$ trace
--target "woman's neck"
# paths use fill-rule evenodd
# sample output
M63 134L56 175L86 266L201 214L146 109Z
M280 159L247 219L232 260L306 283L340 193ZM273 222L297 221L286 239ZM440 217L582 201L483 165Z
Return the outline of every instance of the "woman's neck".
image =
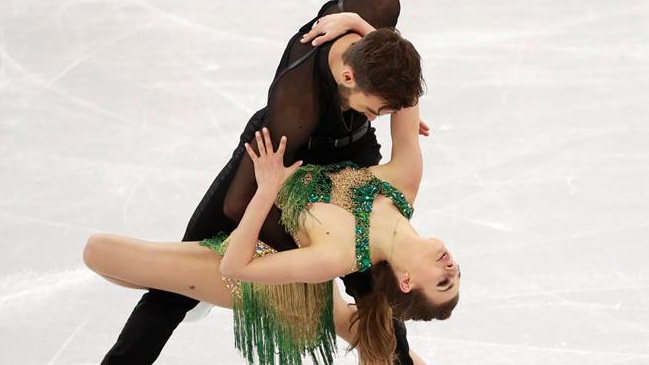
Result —
M385 230L381 233L382 239L376 240L375 244L377 248L375 258L376 262L385 260L395 267L403 267L412 257L412 255L417 253L417 243L422 240L408 220L400 214L396 214L392 220L387 220L383 223Z

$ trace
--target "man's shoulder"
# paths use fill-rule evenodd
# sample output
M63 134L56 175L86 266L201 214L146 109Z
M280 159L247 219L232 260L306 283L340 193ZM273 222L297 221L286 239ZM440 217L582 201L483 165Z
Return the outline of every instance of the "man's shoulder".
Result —
M356 42L362 38L362 36L356 33L352 32L350 32L332 41L332 48L335 49L339 49L337 50L343 51L346 49L352 44Z

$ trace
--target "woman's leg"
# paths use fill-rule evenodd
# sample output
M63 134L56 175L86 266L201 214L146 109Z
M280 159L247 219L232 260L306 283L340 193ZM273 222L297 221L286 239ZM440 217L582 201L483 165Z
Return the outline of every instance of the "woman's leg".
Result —
M128 288L135 289L144 289L144 290L148 289L148 288L138 285L137 285L124 281L104 275L98 273L98 274L108 281L116 285Z
M219 270L220 257L210 249L199 245L197 242L176 242L170 243L152 242L125 236L109 234L97 234L90 237L84 250L84 261L88 267L102 276L117 284L132 287L159 289L180 294L199 300L205 301L221 307L231 308L231 293L221 278Z

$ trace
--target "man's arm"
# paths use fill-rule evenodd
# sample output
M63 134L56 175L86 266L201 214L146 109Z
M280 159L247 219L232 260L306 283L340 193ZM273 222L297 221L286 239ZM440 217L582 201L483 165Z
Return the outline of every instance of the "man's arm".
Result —
M285 135L288 139L284 160L286 164L292 164L295 160L295 153L308 143L309 138L314 132L316 128L318 115L315 97L315 86L313 80L314 58L310 57L297 67L283 75L280 79L276 81L269 93L267 111L262 124L270 130L272 134L273 143L277 146L280 136ZM242 158L226 196L224 204L224 210L226 215L235 222L239 222L248 204L255 192L257 186L255 181L253 164L249 158ZM279 214L275 208L269 213L275 215L271 222L264 225L261 238L265 242L276 243L278 239L293 241L277 225ZM303 45L298 43L292 48L305 48L310 49L311 45ZM302 50L298 49L300 55Z
M284 161L291 165L295 159L295 152L307 144L317 125L319 116L318 105L316 98L316 86L313 81L314 57L310 57L276 81L269 93L268 110L263 124L271 130L274 144L278 142L278 138L283 135L289 138ZM238 168L225 198L224 207L225 215L235 222L239 222L245 211L247 204L255 193L256 186L252 163L249 159L243 158ZM356 13L374 27L395 26L400 10L399 1L393 0L372 1L368 0L346 0L343 10ZM280 216L279 210L272 208L261 232L261 239L275 247L279 243L293 240L277 223ZM291 62L312 50L312 45L297 42L289 47ZM338 8L334 6L329 9L330 13L339 12Z

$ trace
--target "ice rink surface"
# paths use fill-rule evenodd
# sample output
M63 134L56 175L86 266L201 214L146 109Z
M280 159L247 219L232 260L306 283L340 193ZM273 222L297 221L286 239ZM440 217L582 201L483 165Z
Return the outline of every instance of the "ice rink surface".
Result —
M423 118L433 127L433 136L423 140L426 173L413 220L422 234L440 237L451 247L463 270L462 300L450 321L408 324L411 346L430 364L528 365L647 365L649 356L649 2L636 0L458 1L404 0L399 24L403 35L415 44L423 56L428 92L421 102ZM1 89L0 134L0 242L1 302L0 363L8 365L98 364L114 341L141 292L110 285L84 267L80 254L89 234L106 231L162 240L179 240L192 211L231 152L248 117L265 103L266 92L286 40L319 10L321 1L216 1L72 0L66 1L0 0L0 85ZM215 309L205 320L181 325L164 350L157 364L245 364L233 347L230 311ZM384 156L389 156L388 119L377 120ZM341 351L338 364L355 364L355 358Z

